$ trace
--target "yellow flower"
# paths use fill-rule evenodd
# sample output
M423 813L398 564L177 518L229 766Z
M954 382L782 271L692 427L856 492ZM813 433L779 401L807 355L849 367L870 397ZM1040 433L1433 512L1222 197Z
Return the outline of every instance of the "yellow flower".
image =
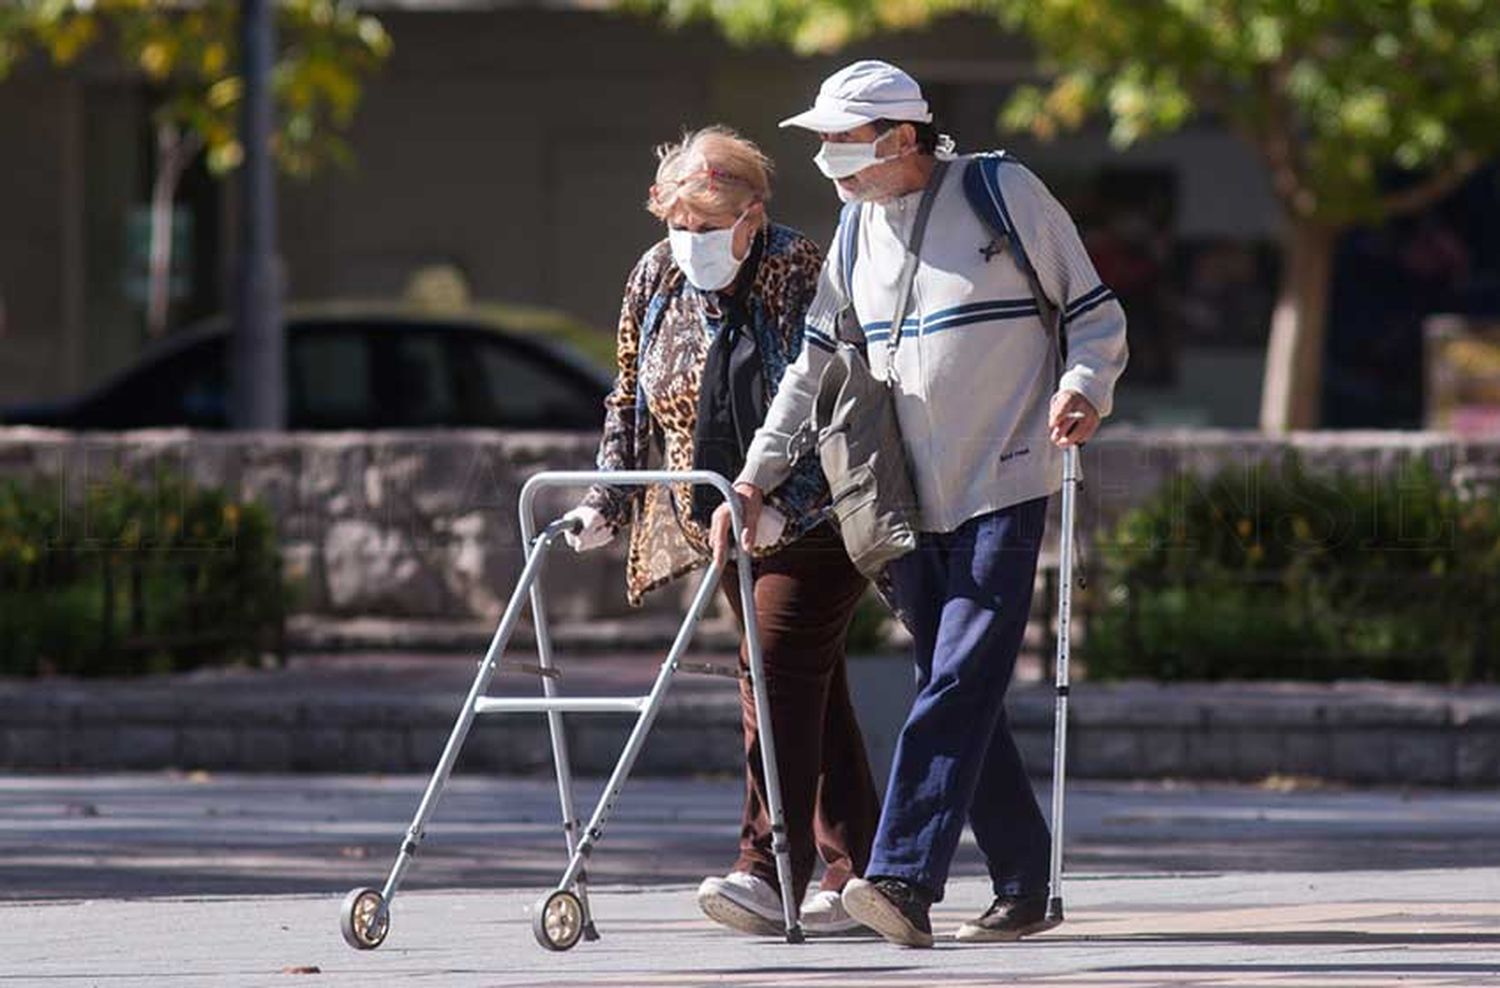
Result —
M166 44L158 41L152 41L144 46L139 53L139 62L143 70L150 76L154 78L162 78L170 72L173 58L171 50Z
M219 43L212 43L206 47L202 55L202 69L206 75L215 76L223 72L228 60L228 54L224 45Z

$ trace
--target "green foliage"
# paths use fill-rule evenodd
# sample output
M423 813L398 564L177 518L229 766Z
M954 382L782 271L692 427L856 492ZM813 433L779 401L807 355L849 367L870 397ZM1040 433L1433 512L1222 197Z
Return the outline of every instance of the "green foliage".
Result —
M1090 619L1084 657L1092 677L1146 676L1163 679L1294 678L1322 680L1355 677L1459 682L1500 678L1500 510L1491 498L1463 499L1426 464L1404 464L1396 474L1380 477L1315 474L1291 456L1281 467L1229 468L1205 483L1186 473L1171 480L1152 500L1125 516L1100 544L1102 605Z
M0 10L0 78L28 52L37 51L57 67L71 66L87 55L104 58L144 77L160 92L156 123L193 138L206 153L209 167L218 174L235 168L243 157L236 133L243 86L239 73L237 0L204 0L189 5L150 0L13 0ZM284 171L304 177L325 161L348 163L351 155L337 133L349 125L359 101L361 79L378 68L392 47L380 22L345 0L280 0L276 7L279 51L273 74L279 125L274 151Z
M164 477L147 486L117 475L69 502L59 481L0 479L0 658L0 673L30 675L46 672L81 675L123 675L191 668L201 664L253 658L275 642L285 608L277 539L269 512L259 504L236 502L220 491L196 487L176 477Z
M974 8L970 0L618 0L624 8L658 16L675 27L699 21L715 21L735 43L781 42L802 53L833 51L858 38L879 31L894 31L916 28L943 14Z
M1486 0L836 0L623 0L626 6L658 14L672 24L710 19L738 42L779 41L802 51L830 51L871 33L918 27L956 11L991 15L1037 44L1049 81L1019 88L1001 118L1005 125L1047 136L1078 126L1096 112L1108 113L1115 141L1122 145L1178 127L1200 113L1221 119L1255 145L1271 167L1275 188L1293 214L1332 226L1421 208L1500 149L1500 4ZM1386 195L1382 184L1392 166L1425 178L1402 194Z
M1082 0L993 0L987 5L1035 40L1057 74L1046 87L1026 87L1009 108L1006 121L1046 135L1097 110L1108 110L1117 142L1124 144L1180 125L1196 113L1215 113L1257 146L1271 166L1278 191L1294 213L1331 224L1378 217L1402 208L1399 199L1383 195L1381 182L1391 167L1429 174L1442 185L1500 147L1500 7L1487 0L1144 0L1127 4L1098 4Z

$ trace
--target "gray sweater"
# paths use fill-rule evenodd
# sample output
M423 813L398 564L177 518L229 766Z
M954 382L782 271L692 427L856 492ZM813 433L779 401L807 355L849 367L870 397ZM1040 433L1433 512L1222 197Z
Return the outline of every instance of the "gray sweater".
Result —
M1061 452L1048 439L1047 414L1056 374L1056 355L1024 276L1009 254L984 251L994 238L968 202L961 182L967 156L952 162L934 202L896 358L896 408L927 532L950 532L971 518L1057 491L1061 485ZM1068 214L1033 173L1010 162L999 170L1008 210L1049 300L1063 311L1069 356L1058 389L1080 392L1104 417L1111 412L1114 387L1127 361L1125 313L1111 292L1102 285ZM837 315L846 305L838 250L828 254L808 317L804 347L783 378L765 420L752 441L740 480L771 491L789 475L791 439L810 418L821 376L834 348ZM897 279L921 195L920 191L887 202L863 205L852 284L854 310L866 338L873 372L885 376Z

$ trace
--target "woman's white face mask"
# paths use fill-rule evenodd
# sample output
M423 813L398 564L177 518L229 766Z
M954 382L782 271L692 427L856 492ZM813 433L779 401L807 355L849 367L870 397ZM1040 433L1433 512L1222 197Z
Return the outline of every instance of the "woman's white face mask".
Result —
M872 142L824 142L813 160L821 172L829 179L836 180L852 176L869 167L901 156L901 152L884 158L876 151L879 145L892 131L882 135Z
M674 260L692 285L700 290L715 291L725 288L733 281L744 260L734 256L734 236L739 224L749 214L744 212L727 228L697 232L669 228L668 238Z

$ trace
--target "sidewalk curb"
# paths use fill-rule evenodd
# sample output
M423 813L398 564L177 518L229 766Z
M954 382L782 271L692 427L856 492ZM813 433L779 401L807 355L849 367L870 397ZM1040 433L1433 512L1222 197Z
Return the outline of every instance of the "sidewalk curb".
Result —
M435 765L472 677L472 663L448 659L415 663L399 675L349 665L269 671L224 670L137 680L0 680L0 767L20 771L199 769L262 772L427 772ZM1071 703L1070 774L1076 778L1257 780L1286 775L1379 785L1480 786L1500 784L1500 689L1357 682L1330 684L1275 683L1163 684L1133 683L1074 685ZM645 745L636 771L650 775L738 774L743 763L739 700L731 684L709 686L674 687ZM544 718L528 716L478 722L462 754L461 768L506 773L550 773L551 754ZM871 749L892 744L904 704L891 702L891 694L910 689L910 672L899 663L853 659L849 667L856 695L884 697L883 710L860 712ZM1053 692L1044 685L1013 689L1009 716L1024 758L1037 775L1051 771ZM574 716L564 720L576 772L607 775L631 725L628 716ZM644 683L658 660L644 656L615 661Z

